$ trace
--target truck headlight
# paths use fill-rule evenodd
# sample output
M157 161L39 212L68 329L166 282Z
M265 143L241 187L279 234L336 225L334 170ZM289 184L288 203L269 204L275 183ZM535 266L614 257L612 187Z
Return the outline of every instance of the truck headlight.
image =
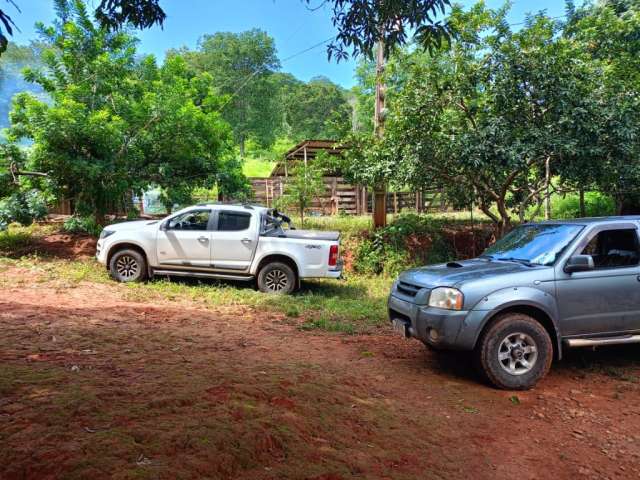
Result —
M115 232L116 231L103 229L101 233L99 238L102 239L106 238L111 235L115 233Z
M462 292L454 288L444 287L437 287L431 291L428 303L429 306L449 310L462 310L464 296Z

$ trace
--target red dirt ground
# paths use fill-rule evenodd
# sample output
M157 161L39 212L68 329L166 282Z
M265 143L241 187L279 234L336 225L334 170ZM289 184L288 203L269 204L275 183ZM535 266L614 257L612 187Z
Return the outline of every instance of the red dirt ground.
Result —
M498 391L478 382L465 355L429 352L417 341L406 341L389 333L357 336L304 332L282 315L261 312L242 306L208 309L177 300L154 304L127 300L123 285L83 283L72 286L42 278L25 269L11 267L0 274L12 280L0 295L0 479L117 478L194 479L198 478L338 480L342 479L541 478L638 478L640 474L640 347L571 352L535 390L522 393Z

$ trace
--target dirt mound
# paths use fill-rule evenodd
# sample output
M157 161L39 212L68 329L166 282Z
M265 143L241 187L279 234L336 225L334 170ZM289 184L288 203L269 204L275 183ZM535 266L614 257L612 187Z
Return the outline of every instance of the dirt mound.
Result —
M54 233L43 237L37 238L30 247L33 253L43 256L70 259L75 259L91 257L95 255L97 240L95 237L85 234Z

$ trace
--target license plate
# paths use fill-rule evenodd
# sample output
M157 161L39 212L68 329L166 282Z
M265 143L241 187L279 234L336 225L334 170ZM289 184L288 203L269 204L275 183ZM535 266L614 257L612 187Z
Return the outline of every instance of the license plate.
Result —
M406 338L410 337L409 332L409 327L408 323L404 320L398 319L393 319L392 323L394 331L400 335Z

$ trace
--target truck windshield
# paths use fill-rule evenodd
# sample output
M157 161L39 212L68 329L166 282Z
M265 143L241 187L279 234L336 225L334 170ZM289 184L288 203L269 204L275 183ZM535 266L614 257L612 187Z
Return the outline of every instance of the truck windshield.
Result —
M520 226L516 228L485 251L482 257L498 260L513 261L534 265L552 265L558 257L582 229L582 225L562 224L532 224Z

